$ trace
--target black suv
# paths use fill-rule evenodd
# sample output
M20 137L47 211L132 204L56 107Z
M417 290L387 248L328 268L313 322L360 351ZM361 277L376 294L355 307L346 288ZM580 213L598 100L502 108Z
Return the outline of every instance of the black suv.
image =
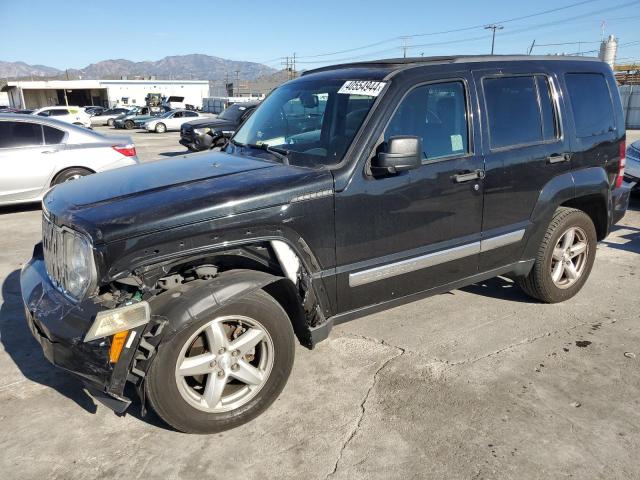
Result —
M231 136L240 125L248 118L258 105L258 102L245 102L231 105L227 108L215 118L202 118L184 123L181 127L179 143L192 151L200 151L210 149L214 147L223 146L227 138Z
M404 59L342 65L312 70L276 89L242 125L223 152L215 152L110 171L53 187L43 201L43 238L20 277L28 324L51 362L80 376L108 406L121 413L129 406L124 384L134 384L143 402L179 431L216 432L247 422L269 406L283 389L293 365L296 338L309 349L326 337L334 324L499 275L511 276L533 298L549 303L566 300L580 291L593 266L597 243L625 213L630 192L623 183L625 132L621 104L611 68L598 60L572 57L496 56Z

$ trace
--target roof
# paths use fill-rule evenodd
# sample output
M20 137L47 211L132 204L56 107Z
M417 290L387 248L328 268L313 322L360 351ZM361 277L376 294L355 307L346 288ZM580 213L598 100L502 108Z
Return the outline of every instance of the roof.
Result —
M442 64L458 64L488 62L536 61L586 61L591 62L595 61L600 62L601 60L595 57L551 55L463 55L459 56L439 56L421 57L395 58L340 64L333 65L305 71L302 75L306 75L320 72L340 69L353 68L381 69L390 71L407 67Z

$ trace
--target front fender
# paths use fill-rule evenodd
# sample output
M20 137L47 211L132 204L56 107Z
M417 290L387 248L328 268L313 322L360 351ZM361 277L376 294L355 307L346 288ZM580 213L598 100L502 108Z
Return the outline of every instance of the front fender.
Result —
M164 337L171 336L212 315L218 310L234 300L278 281L283 278L268 273L251 270L232 270L221 274L210 280L195 280L168 291L149 300L152 317L157 320L166 322Z

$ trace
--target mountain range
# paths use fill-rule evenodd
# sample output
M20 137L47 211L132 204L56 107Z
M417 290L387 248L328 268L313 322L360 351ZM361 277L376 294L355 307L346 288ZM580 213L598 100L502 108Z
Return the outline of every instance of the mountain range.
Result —
M253 80L276 73L276 70L260 63L233 60L202 54L188 54L190 55L168 56L156 61L148 61L136 62L124 59L116 59L106 60L91 64L81 69L74 69L62 70L42 65L29 65L23 62L8 62L0 61L0 79L32 78L37 79L79 79L118 79L122 77L133 78L147 76L154 76L158 79L199 80L223 80L228 77L230 82L236 78L236 70L241 80Z

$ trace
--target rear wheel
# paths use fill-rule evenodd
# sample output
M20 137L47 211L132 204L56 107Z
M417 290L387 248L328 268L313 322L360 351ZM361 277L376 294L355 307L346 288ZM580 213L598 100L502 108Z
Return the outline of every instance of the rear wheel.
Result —
M155 132L158 133L162 133L166 132L166 125L163 123L158 123L155 127Z
M114 126L114 119L112 118L107 120L107 125L110 126Z
M55 185L66 182L76 180L84 176L92 174L93 172L87 169L76 167L78 168L72 168L59 172L55 177L52 182L52 186Z
M130 130L134 128L135 126L134 122L130 120L128 120L124 122L124 125L125 129Z
M253 419L268 407L282 391L291 371L294 358L294 336L290 321L286 313L274 298L259 289L214 313L211 317L200 320L161 344L148 374L145 388L151 406L164 421L180 431L195 433L213 433L236 427Z
M528 276L517 280L518 284L528 295L547 303L557 303L573 297L582 287L590 274L595 258L597 239L595 227L590 217L583 211L571 208L561 207L556 211L540 246L534 266Z

